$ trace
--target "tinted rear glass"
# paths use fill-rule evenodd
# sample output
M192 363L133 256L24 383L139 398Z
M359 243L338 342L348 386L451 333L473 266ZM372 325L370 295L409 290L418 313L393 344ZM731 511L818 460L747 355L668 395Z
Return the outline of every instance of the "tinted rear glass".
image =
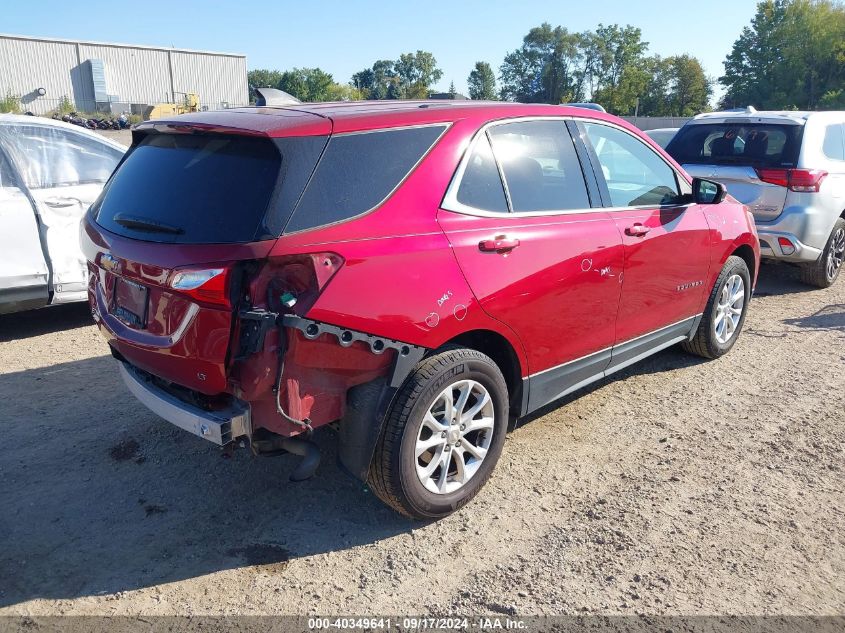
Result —
M773 166L793 166L797 163L803 129L802 125L748 123L736 123L697 124L684 126L667 146L667 152L681 164L729 164Z
M376 207L395 189L432 146L446 129L445 125L429 126L338 135L331 138L312 178L285 231L287 233L308 229L352 218Z
M238 243L278 237L325 144L325 137L274 139L218 135L150 134L132 149L92 209L98 224L109 231L145 241L189 243Z

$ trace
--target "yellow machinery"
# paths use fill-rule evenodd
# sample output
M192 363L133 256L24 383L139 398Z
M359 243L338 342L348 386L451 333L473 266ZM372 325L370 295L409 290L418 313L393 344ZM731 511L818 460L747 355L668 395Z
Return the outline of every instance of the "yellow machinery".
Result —
M194 93L175 93L185 95L180 103L161 103L150 106L145 110L143 118L146 120L155 119L199 111L199 96Z

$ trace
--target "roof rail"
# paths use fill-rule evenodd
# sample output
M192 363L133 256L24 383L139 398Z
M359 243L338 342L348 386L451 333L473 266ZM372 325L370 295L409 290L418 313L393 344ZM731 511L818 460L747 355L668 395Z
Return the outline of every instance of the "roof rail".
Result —
M601 112L606 112L605 108L599 104L591 102L577 103L574 102L570 103L562 103L561 105L569 107L575 107L589 109Z

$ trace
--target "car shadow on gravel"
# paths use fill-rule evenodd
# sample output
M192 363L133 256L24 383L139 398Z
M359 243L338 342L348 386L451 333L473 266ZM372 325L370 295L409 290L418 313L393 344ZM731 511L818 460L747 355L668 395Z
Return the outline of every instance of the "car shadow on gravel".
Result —
M621 381L636 375L654 374L692 367L709 361L703 358L684 352L679 346L675 345L613 374L607 377L597 381L543 407L520 420L518 426L522 426L542 417L588 394L616 381Z
M811 330L838 332L845 333L845 304L831 304L809 316L798 318L783 319L783 323L789 325Z
M56 599L115 594L234 568L278 575L278 583L291 582L289 564L297 558L381 541L420 526L383 506L365 486L343 474L336 465L333 431L318 432L314 435L324 457L315 479L296 484L287 481L298 457L253 458L245 448L227 456L217 447L172 426L145 410L123 387L111 357L103 356L0 376L0 402L5 403L1 425L5 447L0 453L0 607L35 599ZM201 610L216 605L196 605Z
M760 268L754 297L762 297L795 294L818 291L816 287L803 283L800 278L800 272L797 266L787 263L772 261L764 261Z
M29 338L46 334L89 326L93 323L90 311L86 302L77 303L55 306L36 310L0 315L0 343Z

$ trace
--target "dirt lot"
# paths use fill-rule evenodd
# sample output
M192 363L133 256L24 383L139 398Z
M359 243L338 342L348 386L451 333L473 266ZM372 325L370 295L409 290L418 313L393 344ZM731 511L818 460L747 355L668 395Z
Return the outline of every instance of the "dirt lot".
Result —
M796 282L790 268L765 266L744 333L730 356L706 363L670 349L534 418L509 436L501 462L487 487L470 507L441 522L421 525L398 517L336 468L331 434L323 435L324 463L316 480L288 484L293 457L251 459L244 450L225 460L214 447L159 420L127 395L83 305L0 318L0 393L4 447L0 454L0 614L16 614L451 613L845 614L845 281L826 291L810 291Z
M132 141L132 135L131 130L125 129L127 130L94 130L99 134L103 136L128 147Z

